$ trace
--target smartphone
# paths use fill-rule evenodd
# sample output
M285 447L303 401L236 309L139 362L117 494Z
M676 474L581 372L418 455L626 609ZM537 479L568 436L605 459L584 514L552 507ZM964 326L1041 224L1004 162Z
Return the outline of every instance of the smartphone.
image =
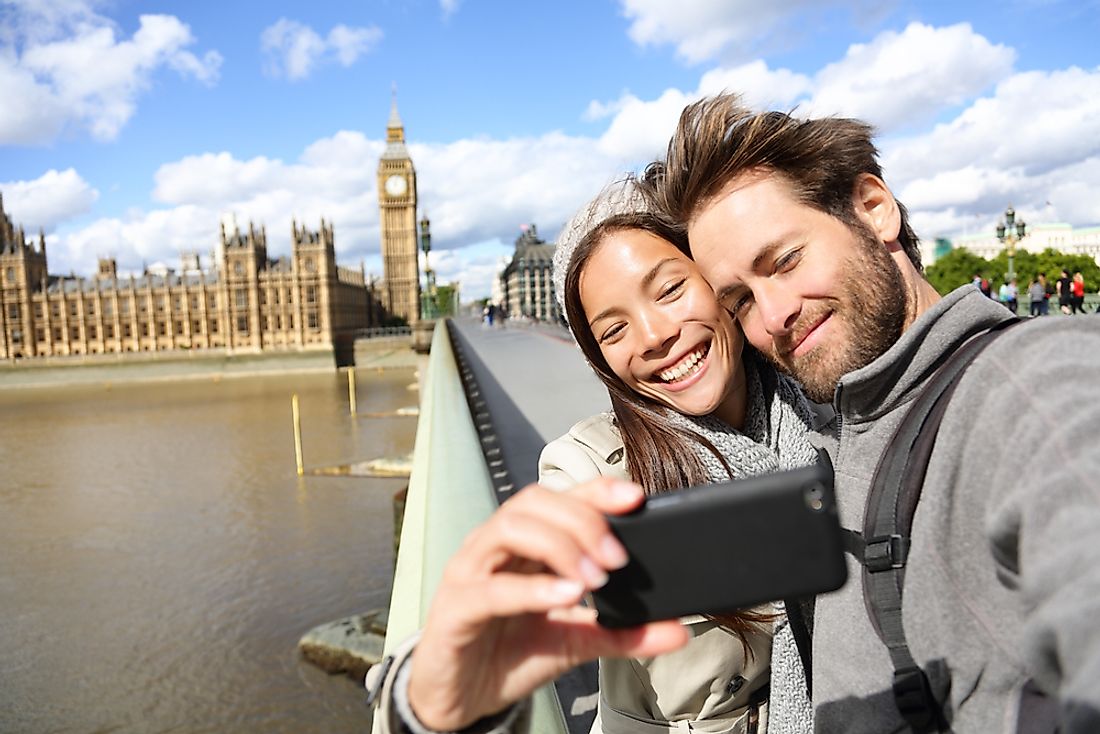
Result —
M809 596L834 590L846 583L847 571L833 488L833 473L827 457L813 466L653 496L631 514L607 517L612 529L627 550L630 560L626 566L610 573L608 583L591 594L601 625L618 628L689 615L725 613L780 599Z

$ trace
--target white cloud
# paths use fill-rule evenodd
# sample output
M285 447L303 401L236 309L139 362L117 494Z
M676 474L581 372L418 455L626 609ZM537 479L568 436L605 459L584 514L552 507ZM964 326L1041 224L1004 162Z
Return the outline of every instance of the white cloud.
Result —
M1100 220L1100 211L1094 192L1100 184L1100 68L1085 70L1073 67L1066 70L1018 73L1002 81L990 96L977 99L956 117L923 134L887 141L884 160L887 176L901 199L918 213L934 212L953 205L965 219L980 214L995 215L1010 202L1026 216L1048 219L1060 217L1077 224L1094 224ZM951 233L945 229L934 234Z
M165 66L208 85L216 82L222 58L216 51L207 51L201 58L185 49L196 42L187 25L171 15L142 15L132 39L119 39L111 22L95 14L87 3L70 2L62 6L67 16L47 4L19 3L11 7L9 31L0 38L0 99L19 100L19 104L0 104L0 144L31 144L48 142L70 126L86 127L97 140L113 140L134 113L139 95L149 87L157 70Z
M351 66L361 56L369 52L381 41L383 34L378 27L351 27L341 24L332 28L325 39L312 28L296 21L281 18L261 33L261 46L266 58L265 71L273 76L296 80L306 79L318 64L333 60L346 67Z
M443 13L444 18L448 18L456 12L460 5L460 0L440 0L440 7Z
M22 225L28 232L42 229L51 233L58 225L89 211L99 195L73 168L62 171L50 170L38 178L30 181L0 182L0 193L3 197L4 210L17 226Z
M883 3L873 3L868 0L772 0L768 2L753 0L680 0L676 3L665 0L620 0L622 12L631 22L628 32L632 40L641 46L672 44L680 57L693 64L727 54L735 58L744 58L760 46L778 43L780 38L791 35L799 25L803 28L822 12L833 7L848 8L863 12L882 12Z
M815 93L805 108L808 113L816 115L845 115L867 120L885 129L929 121L942 109L963 104L1011 73L1016 52L1002 45L994 45L965 23L943 28L936 28L913 22L901 32L883 32L870 43L852 45L842 60L825 66L815 77Z

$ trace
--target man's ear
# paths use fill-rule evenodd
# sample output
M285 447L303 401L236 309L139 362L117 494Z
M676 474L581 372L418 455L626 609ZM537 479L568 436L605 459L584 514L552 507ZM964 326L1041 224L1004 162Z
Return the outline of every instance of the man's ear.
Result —
M901 221L900 210L893 195L882 179L870 173L862 173L857 177L853 191L853 205L858 216L883 243L896 242L900 234Z

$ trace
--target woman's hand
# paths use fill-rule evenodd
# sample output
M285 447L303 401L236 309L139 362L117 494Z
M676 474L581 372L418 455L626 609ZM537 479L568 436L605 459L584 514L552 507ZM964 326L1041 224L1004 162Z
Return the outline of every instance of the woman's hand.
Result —
M422 724L437 731L457 731L483 717L502 710L573 667L601 656L650 656L676 649L687 643L687 632L675 621L658 622L627 630L608 630L595 623L595 611L577 606L584 592L604 585L608 571L624 566L628 556L610 530L603 514L622 514L639 506L644 494L635 484L602 478L561 493L532 484L503 504L488 521L471 533L448 564L429 611L428 620L412 658L408 693L410 705Z

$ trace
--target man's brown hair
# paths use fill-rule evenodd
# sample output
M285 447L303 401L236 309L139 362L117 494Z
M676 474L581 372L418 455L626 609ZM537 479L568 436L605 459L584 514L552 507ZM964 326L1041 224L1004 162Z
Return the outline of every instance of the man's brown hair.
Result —
M654 205L677 222L687 223L733 179L753 170L770 170L782 176L800 202L837 218L852 228L864 227L853 208L852 196L859 174L870 173L882 179L871 125L855 119L842 118L798 119L779 111L755 112L743 105L738 95L726 94L700 99L684 109L668 148L666 162L652 163L645 176ZM918 239L909 224L905 207L897 201L901 223L898 240L918 272L922 270Z

